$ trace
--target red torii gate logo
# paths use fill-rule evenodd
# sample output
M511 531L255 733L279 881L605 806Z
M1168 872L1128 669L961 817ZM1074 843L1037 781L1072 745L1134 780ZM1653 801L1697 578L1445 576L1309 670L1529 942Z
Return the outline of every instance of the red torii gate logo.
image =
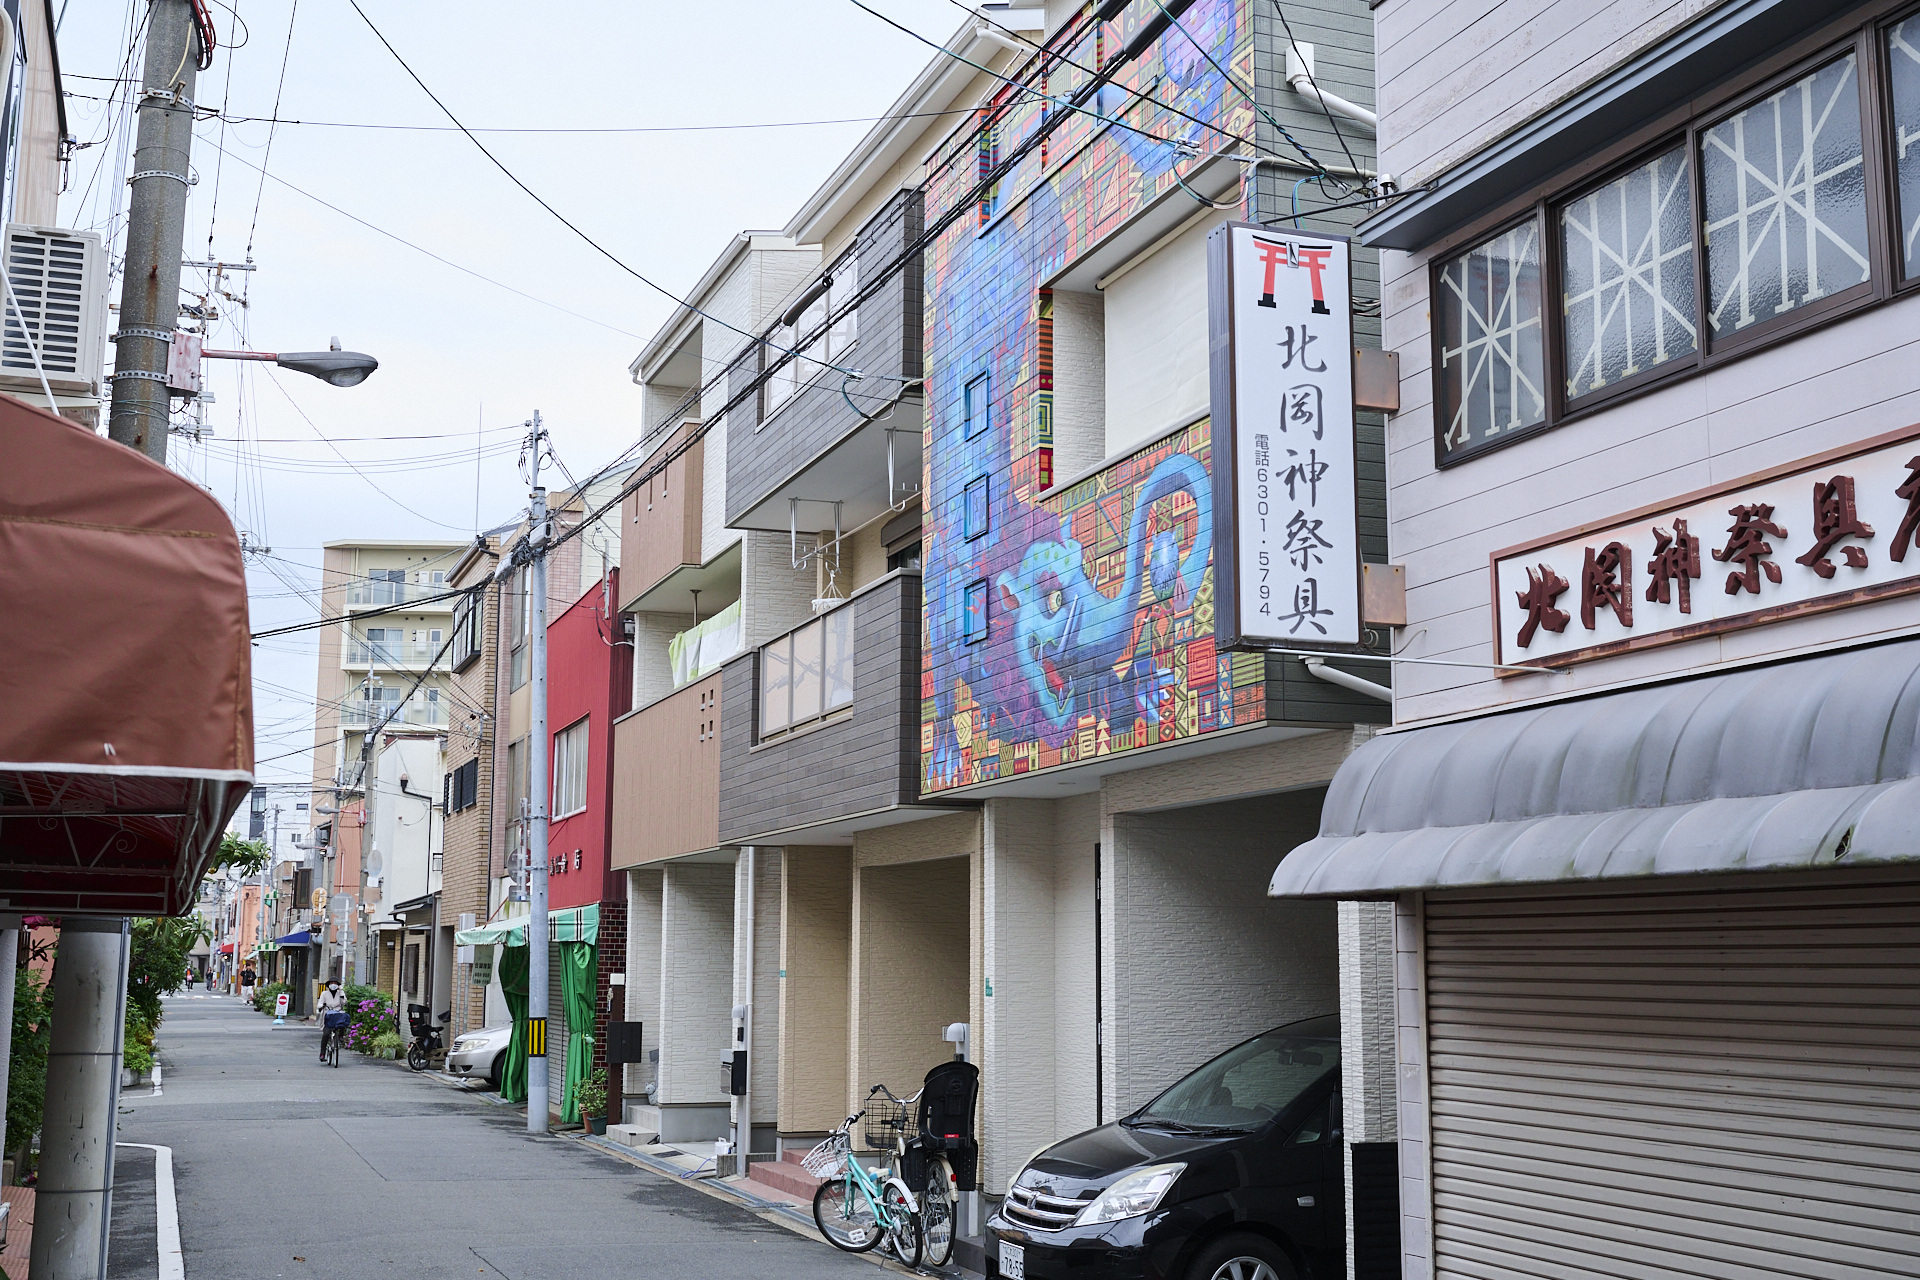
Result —
M1264 272L1262 294L1257 305L1269 308L1276 308L1275 295L1276 269L1281 266L1296 268L1304 267L1309 272L1313 314L1331 314L1324 295L1323 272L1333 252L1332 246L1307 246L1286 242L1269 242L1256 238L1254 242L1258 247Z

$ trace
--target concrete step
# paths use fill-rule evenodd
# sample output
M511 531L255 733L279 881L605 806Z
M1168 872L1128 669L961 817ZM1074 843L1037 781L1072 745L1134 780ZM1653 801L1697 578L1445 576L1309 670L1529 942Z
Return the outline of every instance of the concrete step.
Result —
M755 1161L749 1164L748 1180L761 1183L800 1198L810 1203L817 1188L823 1180L807 1173L798 1163L798 1157L786 1158L793 1153L786 1153L780 1161Z
M657 1142L658 1134L654 1129L638 1125L628 1124L624 1125L609 1125L605 1135L610 1141L636 1149L652 1145Z

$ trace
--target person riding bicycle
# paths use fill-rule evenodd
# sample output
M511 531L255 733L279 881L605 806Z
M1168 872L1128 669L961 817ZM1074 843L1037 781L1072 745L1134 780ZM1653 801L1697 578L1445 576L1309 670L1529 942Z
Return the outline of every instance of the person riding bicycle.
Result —
M346 1000L338 980L329 980L317 999L316 1006L323 1028L320 1055L322 1062L327 1059L328 1040L331 1036L343 1034L349 1020L346 1010Z

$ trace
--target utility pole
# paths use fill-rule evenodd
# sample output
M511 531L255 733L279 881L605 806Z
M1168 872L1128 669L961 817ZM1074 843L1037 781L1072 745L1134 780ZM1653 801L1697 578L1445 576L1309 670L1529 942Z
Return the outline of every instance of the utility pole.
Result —
M530 482L529 583L531 668L530 681L529 785L531 806L529 867L530 913L528 928L529 964L529 1037L527 1127L530 1134L547 1132L549 1080L547 1046L549 970L549 765L547 659L547 553L550 542L546 495L538 480L545 433L538 411L533 415Z
M195 106L193 100L199 60L204 52L191 0L151 0L119 316L108 436L164 463L167 449L170 400L166 374L178 313L186 202L191 179L189 164Z

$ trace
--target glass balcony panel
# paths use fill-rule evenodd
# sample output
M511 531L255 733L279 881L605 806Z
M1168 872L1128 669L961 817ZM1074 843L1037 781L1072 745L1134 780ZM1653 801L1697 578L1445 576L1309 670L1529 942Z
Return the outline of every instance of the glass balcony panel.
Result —
M853 699L853 610L849 607L840 607L822 618L825 629L825 710L830 711L850 704Z
M791 637L783 637L765 646L761 652L761 690L762 734L776 733L786 728L791 722L790 689Z
M792 718L794 723L818 717L822 706L823 626L817 619L792 634Z

